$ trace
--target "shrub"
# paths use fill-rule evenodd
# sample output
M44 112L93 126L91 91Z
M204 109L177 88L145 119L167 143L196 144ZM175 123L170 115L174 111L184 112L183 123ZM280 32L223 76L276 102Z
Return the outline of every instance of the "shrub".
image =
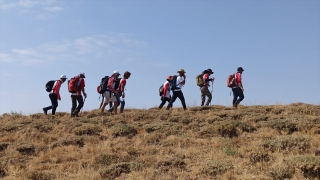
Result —
M114 179L118 177L123 173L129 173L130 171L130 163L117 163L119 164L115 164L111 165L104 169L99 171L100 176L105 179Z
M99 164L100 164L108 166L112 164L114 164L118 162L119 161L119 157L115 154L100 154L94 158L94 163Z
M4 142L0 142L0 152L5 150L5 148L6 150L9 144Z
M314 178L319 179L320 177L320 157L312 156L300 156L296 157L285 159L285 162L291 166L298 168L302 171L305 178L312 179Z
M53 128L54 125L50 123L46 122L36 122L38 123L34 123L33 126L35 128L41 132L50 132Z
M231 162L215 160L211 160L213 161L209 161L202 167L201 172L201 173L214 177L220 174L222 174L229 170L232 170L233 168L233 166Z
M270 160L270 156L268 152L264 150L258 149L254 150L249 153L249 156L250 162L254 163L261 162L268 162Z
M23 143L19 144L16 148L16 150L20 152L21 154L26 155L31 155L35 153L35 148L33 144L26 143Z
M112 133L113 136L115 137L122 136L126 136L130 138L136 135L138 132L133 125L129 124L121 124L119 123L115 125L111 128L113 132Z
M149 133L160 129L163 128L164 124L162 122L156 121L154 122L153 122L144 126L145 131Z
M89 124L85 124L79 127L74 128L73 131L76 135L98 135L101 131L102 133L102 128L96 125Z
M268 174L273 178L271 179L283 180L288 178L292 178L293 174L294 176L295 171L296 170L292 167L285 164L281 164L283 165L275 166L270 168Z
M79 136L69 136L65 138L66 139L61 140L56 143L55 143L50 147L54 148L60 146L65 146L74 145L79 147L83 147L84 145L84 141L83 137Z
M186 165L185 161L183 159L176 157L166 157L165 159L158 162L157 165L157 169L159 169L159 170L167 172L169 170L173 168L184 169L185 169Z
M31 171L33 172L29 172L26 174L26 178L32 180L50 180L55 178L55 175L51 173L40 171Z
M297 136L280 136L273 140L269 140L262 143L262 146L266 149L268 149L272 151L272 152L279 151L285 151L290 152L292 151L303 152L307 149L310 148L310 139L308 138Z

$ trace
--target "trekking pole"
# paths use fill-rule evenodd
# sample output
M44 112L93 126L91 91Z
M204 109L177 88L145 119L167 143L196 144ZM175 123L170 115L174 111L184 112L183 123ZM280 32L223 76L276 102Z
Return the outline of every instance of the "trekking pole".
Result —
M86 97L85 96L83 106L80 111L80 116L82 113L83 109Z
M213 88L213 84L214 80L211 81L212 85L211 84L212 88L211 86L211 93L210 91L211 94L211 98L212 96ZM212 99L210 102L210 107L211 105L211 103Z

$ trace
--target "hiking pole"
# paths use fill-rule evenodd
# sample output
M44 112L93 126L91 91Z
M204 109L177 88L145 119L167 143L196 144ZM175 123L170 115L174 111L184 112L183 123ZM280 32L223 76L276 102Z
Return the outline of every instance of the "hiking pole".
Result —
M86 97L84 99L83 105L80 111L80 116L82 113L82 112L84 105Z
M214 80L211 81L212 85L211 84L212 88L211 86L211 93L210 91L211 94L211 98L212 96L213 88L213 84ZM212 99L210 102L210 107L211 105L211 103Z

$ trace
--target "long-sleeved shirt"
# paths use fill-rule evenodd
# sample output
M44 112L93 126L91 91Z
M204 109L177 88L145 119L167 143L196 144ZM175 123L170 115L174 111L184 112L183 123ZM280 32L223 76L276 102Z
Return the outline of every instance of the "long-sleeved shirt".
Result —
M163 85L163 97L166 97L170 99L171 98L170 91L170 85L168 81L166 81Z
M236 86L233 88L241 87L242 83L242 78L241 73L237 72L236 74L235 72L235 80Z
M115 78L113 74L109 79L108 82L108 88L110 91L115 92L116 91L115 88Z
M203 75L204 85L206 87L210 86L209 85L209 81L212 81L212 79L209 79L209 73L208 75L207 73Z

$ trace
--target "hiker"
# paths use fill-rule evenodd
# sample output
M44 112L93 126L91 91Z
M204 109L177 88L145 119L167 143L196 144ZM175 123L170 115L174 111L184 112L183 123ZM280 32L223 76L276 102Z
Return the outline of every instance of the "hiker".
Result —
M169 84L172 84L172 82L175 82L173 86L171 86L171 90L173 91L173 95L168 105L167 106L166 110L170 110L168 109L173 107L172 106L176 99L179 98L182 104L184 110L186 110L186 108L185 99L183 94L181 90L181 89L185 84L185 80L186 78L184 69L180 69L180 70L176 72L179 73L179 76L176 77L176 80L174 80L174 76L171 83Z
M233 99L233 107L237 108L239 104L244 98L244 93L243 95L244 89L242 83L242 74L244 70L242 67L238 67L237 69L237 73L235 73L234 77L235 85L232 89L234 98Z
M44 108L43 109L44 114L47 115L47 111L51 109L52 109L52 116L54 116L56 111L56 109L58 106L58 100L61 100L60 91L61 84L65 82L67 78L66 75L61 75L59 80L54 81L54 83L52 87L51 86L49 90L46 91L49 91L49 96L52 105Z
M69 93L70 91L70 87L71 83L70 82L74 80L76 84L74 88L76 88L76 90L75 91L71 91L71 96L72 104L71 113L71 117L76 117L80 116L78 115L84 104L84 100L83 97L84 96L85 99L87 96L87 94L85 92L85 83L84 79L85 77L85 73L83 72L82 71L79 75L69 80L68 85ZM83 94L83 96L82 97L82 92ZM77 104L78 102L78 106Z
M104 99L104 101L100 109L100 112L103 113L106 105L110 103L108 102L113 102L114 104L114 114L117 114L118 100L116 95L118 94L118 90L115 89L115 80L119 77L120 73L116 70L112 73L114 74L109 78L108 83L108 90L107 90L103 93Z
M206 104L206 106L209 106L210 102L211 104L212 96L212 92L210 92L208 87L210 86L209 83L210 81L213 82L215 78L209 78L209 76L213 74L213 72L210 68L204 71L203 72L204 76L203 74L203 85L200 89L201 93L201 106L203 106L205 102L206 96L208 97Z
M124 74L122 79L118 79L119 83L118 88L116 87L118 91L117 96L117 100L120 101L120 113L122 113L125 105L125 94L124 92L126 84L126 80L130 78L131 74L130 72L126 71ZM111 105L109 110L107 111L112 112L114 109L114 107L111 107L112 106L112 102L108 103L111 104Z
M167 101L169 103L171 99L170 90L170 83L173 77L172 76L168 76L165 83L164 83L162 87L163 87L163 91L161 92L163 92L161 96L161 101L162 101L158 108L159 109L161 109Z

